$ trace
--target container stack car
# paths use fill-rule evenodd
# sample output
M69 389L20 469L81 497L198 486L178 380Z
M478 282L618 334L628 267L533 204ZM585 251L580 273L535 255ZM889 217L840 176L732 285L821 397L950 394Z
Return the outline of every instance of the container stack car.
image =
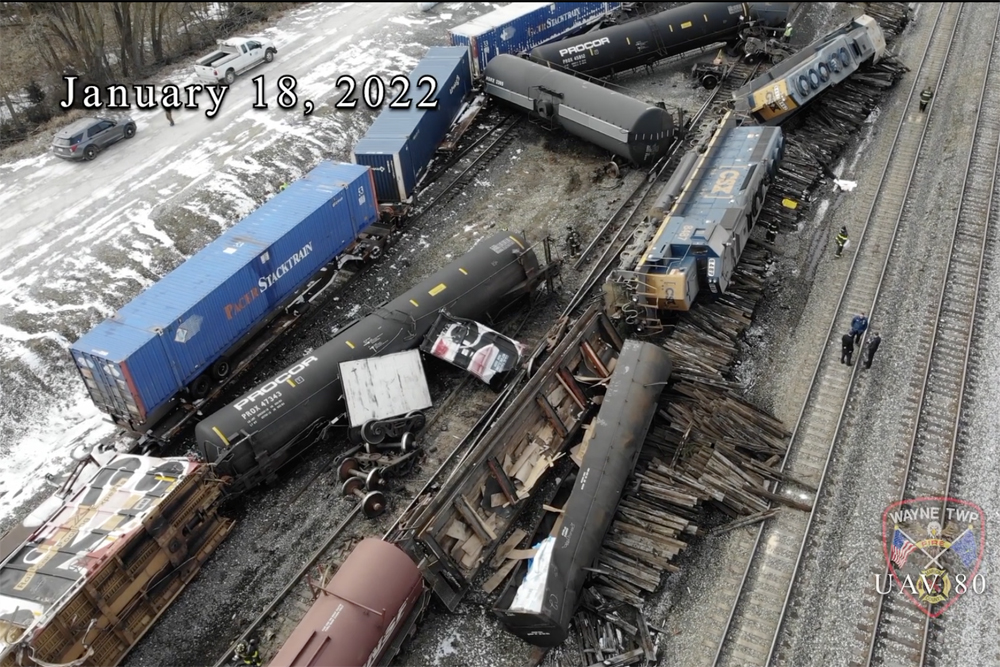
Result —
M70 350L94 403L118 425L135 434L147 434L171 413L189 416L207 395L245 367L248 360L235 358L323 272L334 273L328 264L353 245L361 233L378 222L378 208L370 169L358 165L324 162L215 240L74 343ZM189 410L177 410L183 403Z

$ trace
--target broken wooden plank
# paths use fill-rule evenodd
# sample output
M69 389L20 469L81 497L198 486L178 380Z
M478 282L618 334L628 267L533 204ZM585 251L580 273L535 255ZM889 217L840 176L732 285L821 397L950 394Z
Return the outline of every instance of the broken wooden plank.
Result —
M454 503L454 506L470 526L484 542L491 542L496 540L496 537L485 523L476 510L472 507L464 496L460 496Z

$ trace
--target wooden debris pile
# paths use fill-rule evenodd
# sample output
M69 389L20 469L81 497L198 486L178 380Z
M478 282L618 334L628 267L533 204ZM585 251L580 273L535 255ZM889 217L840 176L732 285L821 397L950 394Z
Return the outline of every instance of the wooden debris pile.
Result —
M743 253L729 292L714 304L697 307L679 317L664 345L675 363L670 388L663 393L662 406L646 438L633 484L626 489L585 593L583 605L574 618L575 642L568 642L552 656L556 665L653 665L658 657L651 636L664 631L648 624L641 611L645 594L658 590L664 572L678 571L672 561L693 536L705 534L697 524L707 503L734 519L712 533L718 533L766 520L778 513L772 502L808 512L810 508L771 492L778 481L794 481L778 469L791 435L776 418L740 398L742 386L733 380L739 342L767 285L768 250L752 240ZM844 150L851 135L860 129L886 91L900 79L907 69L891 57L867 66L824 96L823 105L813 105L786 127L786 156L765 203L762 218L775 234L780 227L794 227L807 207L802 205ZM889 40L903 30L910 18L904 3L870 3L865 10L879 21Z
M890 2L881 3L861 3L865 13L875 19L882 29L887 42L891 43L905 28L911 19L908 3Z
M877 63L866 65L846 81L823 94L821 103L812 105L808 112L784 125L786 140L785 156L778 170L778 174L765 202L763 216L771 218L771 229L793 229L807 208L808 193L815 188L824 176L832 177L831 167L843 152L851 136L859 130L882 98L885 90L895 85L908 69L893 58L886 58ZM789 209L786 200L799 205Z
M636 664L652 665L656 663L656 648L652 637L653 633L662 634L664 630L650 624L639 608L628 605L609 605L591 590L585 593L581 611L576 614L573 624L577 633L584 641L576 650L563 656L566 660L557 659L557 664L569 666L618 666Z

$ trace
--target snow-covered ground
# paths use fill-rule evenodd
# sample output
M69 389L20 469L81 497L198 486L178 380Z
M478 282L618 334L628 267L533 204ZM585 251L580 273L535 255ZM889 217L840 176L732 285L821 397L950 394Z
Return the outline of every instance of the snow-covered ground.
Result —
M92 162L65 161L46 153L0 165L0 388L0 520L45 483L45 473L62 473L74 444L96 442L114 431L91 403L66 351L73 341L270 197L281 182L299 177L322 159L349 160L349 150L376 113L366 109L334 110L331 105L342 97L335 84L345 73L360 80L373 73L388 77L409 71L430 45L447 43L447 28L496 7L488 3L447 3L426 14L414 3L315 3L290 12L262 33L279 49L275 61L244 74L234 83L215 118L205 117L210 98L202 93L201 109L174 111L175 126L170 126L161 110L131 111L138 128L136 136L106 149ZM286 110L276 104L278 76L295 76L299 106ZM149 83L186 85L195 81L189 63ZM253 109L255 87L252 78L265 76L267 110ZM312 100L317 109L307 118L301 107L304 99Z

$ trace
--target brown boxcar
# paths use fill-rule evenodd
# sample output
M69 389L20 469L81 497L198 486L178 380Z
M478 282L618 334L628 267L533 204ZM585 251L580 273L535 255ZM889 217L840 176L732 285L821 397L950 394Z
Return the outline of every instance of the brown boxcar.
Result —
M370 667L385 664L393 657L426 601L422 575L411 559L395 545L369 537L357 545L328 584L322 588L319 597L270 663L268 667Z

